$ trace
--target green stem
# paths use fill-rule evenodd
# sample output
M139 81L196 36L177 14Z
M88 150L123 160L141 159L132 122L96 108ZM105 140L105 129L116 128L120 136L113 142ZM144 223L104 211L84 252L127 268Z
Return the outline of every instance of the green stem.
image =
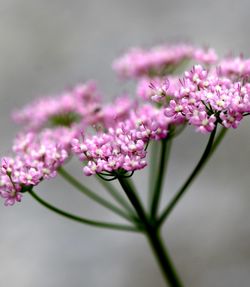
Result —
M100 196L89 189L82 184L75 178L64 169L61 166L58 170L58 173L67 181L77 189L81 192L85 194L86 196L90 198L94 201L108 209L120 216L128 220L133 223L135 223L135 221L134 217L130 215L125 212L108 201L104 199Z
M155 256L160 267L165 280L171 287L182 287L183 285L181 282L177 273L170 257L169 256L165 246L164 245L159 231L158 231L154 229L150 230L147 230L147 237L150 244L152 250Z
M83 218L65 211L58 208L52 205L41 198L34 192L33 191L29 191L30 194L35 200L48 209L62 216L75 221L85 224L101 228L105 228L117 230L126 231L138 232L142 231L142 227L136 227L136 228L132 226L117 224L113 223L109 223L98 221L91 220L86 218Z
M111 183L101 179L100 177L96 176L96 178L100 183L113 198L124 208L128 211L132 218L133 215L134 217L134 211L127 201L120 195L119 191L115 189L115 188Z
M158 166L159 158L159 149L158 147L159 141L150 141L150 161L149 180L149 185L148 183L149 189L149 195L148 200L149 208L151 207L153 196L155 179L157 174L156 173L156 167Z
M158 224L161 225L165 220L171 212L185 192L191 184L207 161L209 157L212 150L214 151L213 148L213 142L215 137L216 131L216 127L212 132L209 138L207 145L203 154L193 171L180 189L167 206L161 215L158 221ZM217 144L221 141L221 138Z
M157 216L158 207L159 205L162 188L164 181L164 177L167 166L167 162L169 155L171 147L171 138L167 138L167 139L161 141L161 145L160 162L157 173L154 188L150 211L151 217L154 220Z
M148 240L156 258L160 267L165 280L167 284L172 287L181 287L182 285L179 279L167 252L165 248L161 239L159 229L155 222L151 222L146 213L138 197L126 179L119 177L117 177L123 189L131 203L134 207L144 227L144 232Z

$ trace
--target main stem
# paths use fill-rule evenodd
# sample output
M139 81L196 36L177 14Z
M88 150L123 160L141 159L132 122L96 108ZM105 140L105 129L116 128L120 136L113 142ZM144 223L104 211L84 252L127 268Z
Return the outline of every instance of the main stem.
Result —
M164 246L160 235L160 231L157 225L153 222L148 217L138 197L131 187L128 180L121 177L117 177L123 189L131 203L134 207L141 221L144 226L144 232L147 237L151 247L157 260L160 267L165 280L167 284L172 287L181 287L183 286L180 281L174 267Z
M156 258L161 269L161 270L166 282L172 287L179 287L183 286L179 278L171 260L163 243L160 233L160 231L155 228L151 228L153 229L146 229L146 234L152 250Z

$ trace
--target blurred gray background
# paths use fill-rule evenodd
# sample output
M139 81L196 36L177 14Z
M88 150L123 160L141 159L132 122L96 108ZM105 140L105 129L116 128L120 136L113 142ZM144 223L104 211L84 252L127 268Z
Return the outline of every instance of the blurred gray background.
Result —
M152 45L163 41L188 40L197 44L213 46L222 55L232 51L236 54L241 52L250 57L249 19L250 1L166 1L112 0L108 1L24 0L0 0L0 135L0 155L9 154L12 139L18 129L11 121L9 115L12 110L41 95L60 91L69 85L92 78L98 80L107 100L124 90L125 85L119 82L110 68L112 60L133 45ZM145 239L141 236L128 233L101 230L78 224L59 217L42 208L27 195L21 204L7 208L0 206L0 286L11 287L80 287L97 287L101 286L118 287L134 286L138 287L165 286L158 268ZM170 252L186 286L199 287L250 287L250 136L249 127L250 123L247 118L237 130L230 132L214 157L173 213L163 232ZM204 147L206 137L197 134L189 128L176 141L171 159L165 196L170 196L185 178L198 159ZM43 196L57 205L90 217L116 221L116 217L83 197L59 179L44 183L38 188ZM77 160L68 167L81 176ZM145 196L143 178L137 173L137 182ZM81 178L89 184L93 186L92 180ZM96 183L95 188L104 193Z

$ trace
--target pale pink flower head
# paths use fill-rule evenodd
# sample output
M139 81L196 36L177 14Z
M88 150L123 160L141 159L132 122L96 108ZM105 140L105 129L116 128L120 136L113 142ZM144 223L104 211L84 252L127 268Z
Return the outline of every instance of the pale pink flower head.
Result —
M124 78L161 77L172 74L177 72L179 67L180 68L190 60L206 65L206 66L214 64L218 61L218 57L214 49L210 48L197 48L191 45L186 44L166 45L168 44L156 46L148 49L134 48L130 50L118 59L114 61L113 68L117 73L120 77Z
M99 93L94 82L90 81L85 84L79 85L67 91L62 92L60 95L52 97L47 97L41 98L28 105L22 109L14 112L13 115L14 122L25 125L25 129L29 131L40 131L45 128L64 127L73 128L78 123L84 124L94 120L93 119L95 111L100 104L100 100Z
M195 48L193 52L193 59L202 64L206 65L210 65L215 64L218 60L218 55L217 55L215 50L211 48L207 48L203 49L199 48Z
M249 79L250 75L250 59L245 59L242 57L238 57L232 58L234 57L229 57L222 60L218 63L218 67L217 72L220 76L225 76L230 78L234 80L247 79Z
M56 144L61 146L69 152L70 150L70 144L73 138L77 136L85 129L89 126L93 125L100 119L97 115L100 108L100 94L97 89L96 85L92 80L84 84L80 84L68 90L63 92L59 95L54 97L45 97L37 100L20 110L16 111L13 115L14 120L18 123L24 125L24 131L30 135L24 138L27 142L32 133L42 133L44 138L48 138ZM24 146L28 143L19 141L19 149L22 144Z
M118 73L118 75L124 78L139 78L145 76L152 77L163 76L172 73L181 63L187 59L191 59L193 52L193 47L189 45L185 44L178 44L176 45L166 45L156 46L150 49L134 48L130 50L124 55L114 61L113 65L113 69Z

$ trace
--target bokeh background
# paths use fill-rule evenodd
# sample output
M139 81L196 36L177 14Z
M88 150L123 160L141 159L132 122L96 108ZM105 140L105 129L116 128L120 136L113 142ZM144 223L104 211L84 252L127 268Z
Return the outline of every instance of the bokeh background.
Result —
M75 83L93 78L98 81L108 101L127 87L117 80L110 67L112 60L133 45L151 45L162 42L187 40L199 45L211 45L223 56L229 52L240 53L250 56L249 20L250 2L246 1L162 0L126 0L92 1L76 0L0 0L0 155L9 154L12 139L18 129L9 118L12 110L41 95L55 93ZM122 287L134 286L138 287L165 286L158 268L145 239L140 236L128 233L100 230L78 224L59 217L42 208L27 195L21 204L7 208L0 206L0 286L11 287L80 287L97 287L101 286ZM230 132L214 157L173 213L164 230L164 236L171 254L186 286L199 287L250 287L250 121L246 119L237 130ZM206 137L196 134L192 129L188 129L176 140L171 159L165 197L170 196L185 178L198 159L204 147ZM115 216L87 200L59 179L40 185L39 190L43 196L57 205L90 217L106 220L117 220ZM80 177L81 173L77 160L68 167ZM137 173L137 182L145 196L145 180ZM83 177L87 183L103 193L99 185Z

